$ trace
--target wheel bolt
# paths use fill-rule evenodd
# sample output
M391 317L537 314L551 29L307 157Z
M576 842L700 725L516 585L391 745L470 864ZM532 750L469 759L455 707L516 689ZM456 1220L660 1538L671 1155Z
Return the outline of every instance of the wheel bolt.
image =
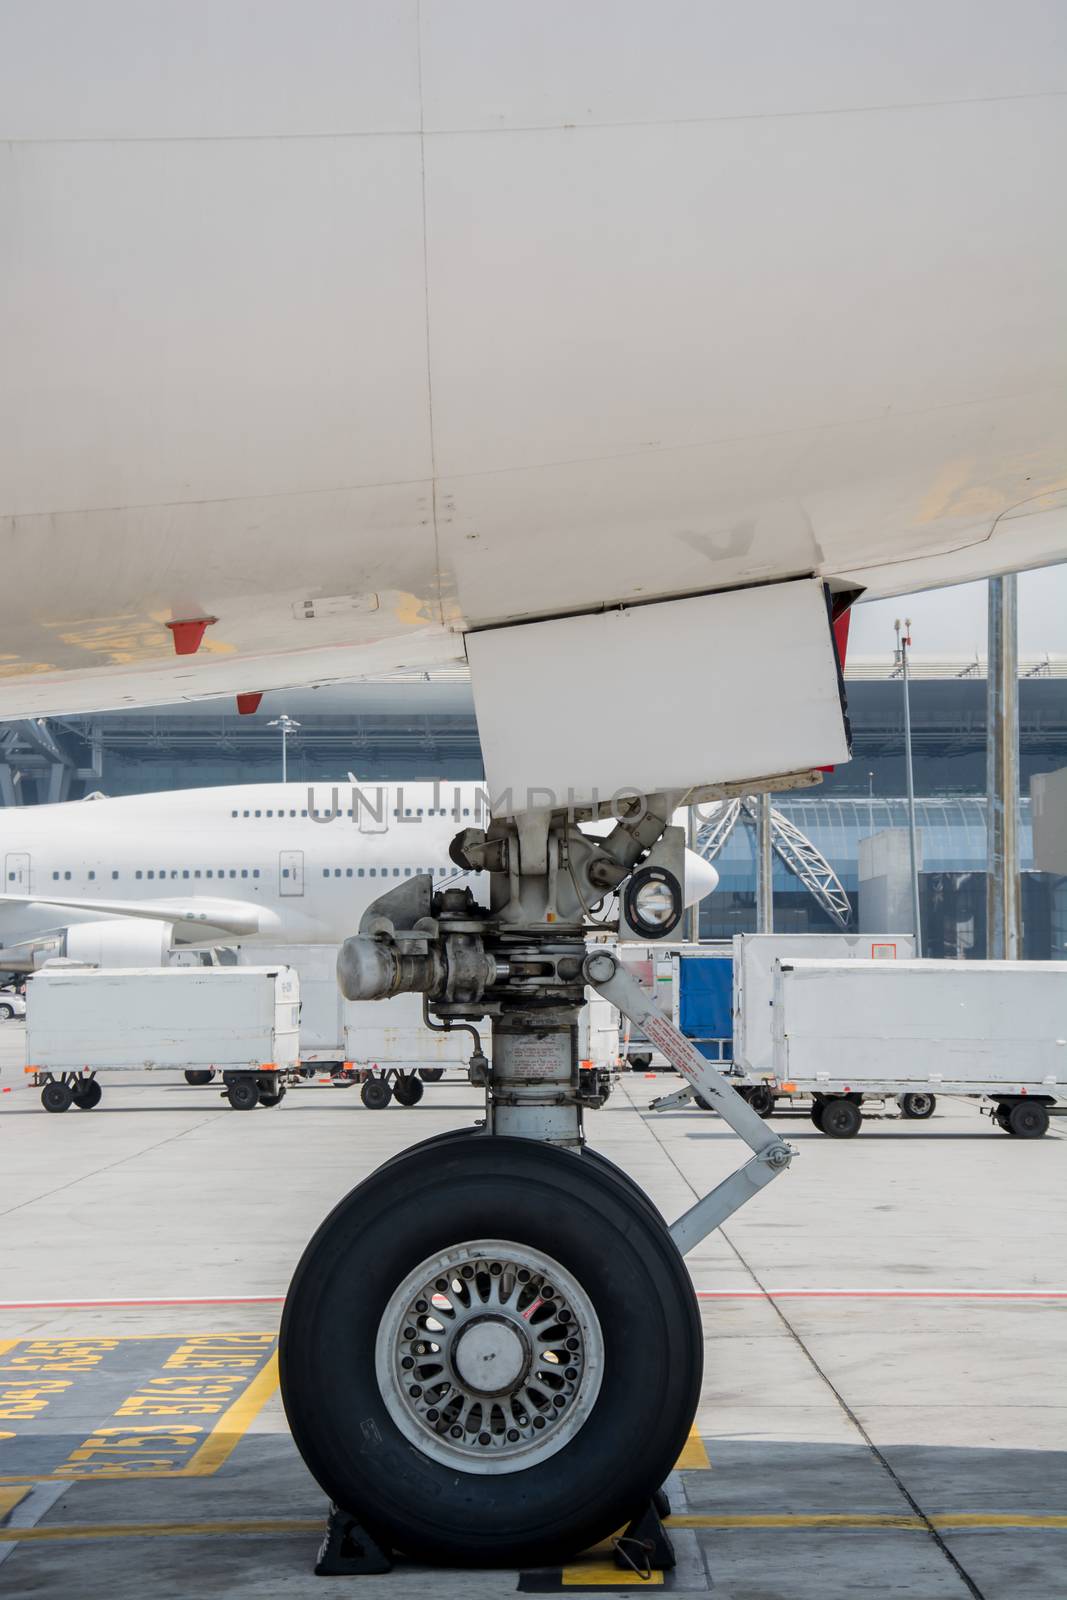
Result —
M493 1263L490 1267L490 1273L495 1276L499 1276L503 1270L499 1263Z
M571 1336L566 1341L566 1348L569 1350L578 1350L580 1342L577 1337Z
M487 1433L482 1432L478 1437L478 1441L481 1446L486 1447L491 1444L491 1436ZM518 1436L516 1433L516 1439Z
M474 1270L472 1266L468 1265L465 1265L461 1268L463 1277L469 1279L473 1276Z
M409 1388L409 1393L412 1398L416 1399L420 1398L422 1394L422 1390L420 1386L416 1385Z
M542 1429L545 1427L546 1423L544 1418L539 1416L534 1419L534 1425L535 1429Z
M408 1326L403 1331L403 1337L408 1340L416 1339L416 1328Z
M439 1414L437 1410L432 1408L427 1411L427 1420L431 1422L437 1422Z
M452 1437L458 1439L463 1436L463 1429L457 1425L451 1428L450 1431Z
M523 1268L518 1271L517 1276L518 1280L524 1283L529 1281L531 1274L527 1269Z
M415 1365L414 1358L410 1356L405 1356L402 1360L401 1366L406 1370L412 1369Z
M571 1367L565 1368L565 1378L569 1380L573 1381L578 1377L577 1369Z
M518 1441L520 1437L519 1432L515 1429L509 1429L506 1436L508 1441L513 1443Z
M426 1300L420 1299L415 1304L415 1308L417 1312L422 1313L426 1312L428 1309L428 1304Z
M542 1286L541 1291L540 1291L542 1299L550 1299L554 1297L555 1291L552 1286L547 1284Z
M447 1279L443 1278L442 1279L436 1280L435 1287L438 1291L444 1291L447 1287Z
M555 1408L562 1409L566 1403L564 1397L558 1395L553 1398L553 1404Z

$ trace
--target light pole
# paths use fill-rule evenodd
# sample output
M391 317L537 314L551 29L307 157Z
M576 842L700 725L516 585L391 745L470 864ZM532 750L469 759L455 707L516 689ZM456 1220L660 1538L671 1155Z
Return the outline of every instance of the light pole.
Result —
M917 858L917 838L910 712L910 686L908 654L911 644L910 619L905 619L903 628L899 619L894 624L897 638L896 657L902 669L904 711L905 756L909 823L909 845L914 933L916 945L916 957L922 958L922 944L919 881Z
M277 727L281 730L282 742L282 781L284 785L287 781L287 739L289 735L295 732L300 728L301 724L284 713L279 718L271 721L267 725L271 727Z

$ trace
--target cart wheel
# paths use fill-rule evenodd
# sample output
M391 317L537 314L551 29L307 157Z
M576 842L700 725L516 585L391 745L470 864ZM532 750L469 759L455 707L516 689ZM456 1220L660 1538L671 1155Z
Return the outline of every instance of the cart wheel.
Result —
M442 1067L428 1068L418 1069L418 1075L423 1081L428 1083L440 1081L444 1076L446 1070Z
M239 1111L248 1111L256 1108L259 1103L259 1091L254 1081L249 1079L241 1079L230 1083L227 1087L226 1093L232 1108Z
M71 1089L74 1104L78 1109L88 1111L94 1109L99 1103L102 1097L102 1087L94 1077L87 1080L82 1080Z
M825 1102L819 1124L820 1131L832 1138L850 1138L859 1133L862 1122L862 1114L859 1106L855 1101L841 1097L834 1097Z
M759 1085L754 1087L747 1093L746 1097L751 1108L759 1116L764 1119L770 1118L773 1114L775 1107L775 1097L772 1091L764 1085Z
M631 1055L627 1058L627 1063L631 1071L646 1071L651 1067L652 1059L651 1054L640 1053Z
M393 1092L387 1080L383 1078L367 1078L361 1088L361 1100L365 1107L373 1110L384 1109L389 1105Z
M214 1080L216 1073L214 1069L185 1069L184 1074L186 1082L193 1086L201 1086L209 1084Z
M67 1112L73 1102L73 1093L68 1084L59 1080L51 1080L44 1085L41 1092L41 1102L46 1110L53 1113Z
M925 1120L932 1116L936 1106L936 1097L929 1093L916 1093L912 1092L898 1097L898 1103L902 1117L913 1120Z
M1017 1101L1010 1109L1007 1120L1008 1130L1017 1137L1030 1139L1041 1137L1047 1132L1049 1125L1049 1116L1047 1107L1042 1101L1026 1099Z
M318 1070L316 1066L312 1064L301 1064L299 1068L299 1074L301 1078L310 1080L315 1078Z
M693 1094L694 1101L699 1108L705 1111L713 1111L714 1108L711 1102L698 1091L694 1089Z
M260 1105L266 1107L273 1107L278 1105L284 1097L286 1093L286 1087L282 1084L273 1094L262 1090L258 1092L258 1100Z
M413 1107L422 1099L424 1092L424 1084L416 1074L405 1074L398 1077L393 1086L393 1095L397 1102L403 1107Z
M822 1131L822 1117L826 1102L820 1099L814 1101L810 1109L809 1115L812 1122L819 1131Z

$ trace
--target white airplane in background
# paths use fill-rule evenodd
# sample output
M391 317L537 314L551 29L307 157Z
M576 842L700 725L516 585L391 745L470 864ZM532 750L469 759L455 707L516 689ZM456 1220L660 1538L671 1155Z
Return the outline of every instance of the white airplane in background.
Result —
M10 0L0 15L0 211L11 233L0 305L0 718L245 694L468 657L488 789L526 802L451 846L490 886L488 910L421 873L389 887L341 950L342 990L354 1000L421 992L428 1018L491 1029L485 1127L397 1155L336 1206L307 1248L288 1295L279 1344L282 1394L297 1446L329 1499L356 1517L373 1562L391 1547L435 1564L557 1565L650 1508L697 1415L703 1355L699 1309L682 1255L789 1164L791 1152L585 936L589 905L616 888L630 928L667 938L680 919L682 856L672 808L700 798L806 783L850 753L838 668L850 603L1067 559L1067 219L1061 171L1067 140L1067 53L1061 7L1050 0L753 1L741 7L694 0L260 0ZM754 1153L668 1231L635 1186L585 1147L577 1039L585 983L644 1019ZM193 913L171 871L244 868L246 856L214 857L189 831L140 870L167 868L166 909ZM615 830L594 840L562 812L628 786L635 802Z
M150 966L165 962L173 949L209 949L222 944L340 944L358 923L366 906L397 880L428 872L438 881L467 882L469 878L449 860L448 847L458 828L484 823L488 814L484 785L416 782L399 785L372 784L227 786L0 810L0 971L30 970L55 954L112 966ZM703 898L719 882L716 869L693 852L686 852L686 905Z

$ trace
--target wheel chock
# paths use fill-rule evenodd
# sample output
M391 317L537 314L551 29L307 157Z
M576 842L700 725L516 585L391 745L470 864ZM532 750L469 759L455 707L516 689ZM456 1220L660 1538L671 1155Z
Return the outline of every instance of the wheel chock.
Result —
M676 1562L674 1550L660 1516L659 1505L666 1504L666 1495L659 1489L641 1514L630 1523L625 1532L614 1541L614 1563L619 1569L636 1572L645 1579L654 1571L669 1571L674 1569Z
M314 1571L316 1576L337 1576L378 1575L390 1572L393 1568L392 1554L376 1542L353 1515L342 1510L333 1502L328 1515L325 1534L317 1555Z

